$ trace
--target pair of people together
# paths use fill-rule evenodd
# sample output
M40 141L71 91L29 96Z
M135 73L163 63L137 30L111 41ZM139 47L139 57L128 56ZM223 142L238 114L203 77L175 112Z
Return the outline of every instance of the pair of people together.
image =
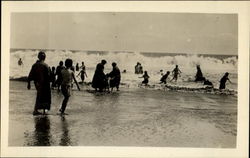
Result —
M44 110L43 112L45 113L45 109L46 110L50 110L51 104L51 93L50 84L51 74L49 66L44 62L46 58L46 54L43 52L39 52L38 55L38 59L37 61L32 67L28 77L28 83L27 88L30 89L31 87L30 82L34 80L35 87L37 91L36 101L33 113L33 115L35 115L42 114L37 110L42 109ZM71 84L73 80L76 84L79 91L80 91L80 88L76 80L74 73L70 68L71 68L73 63L72 59L67 59L66 58L65 63L66 68L61 70L61 81L62 79L61 85L62 95L63 93L64 97L60 110L59 110L61 114L64 114L69 98L71 94Z

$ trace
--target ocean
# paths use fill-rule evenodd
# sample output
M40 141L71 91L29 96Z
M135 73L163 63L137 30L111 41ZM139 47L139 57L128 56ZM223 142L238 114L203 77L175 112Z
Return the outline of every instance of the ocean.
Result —
M78 62L80 67L82 61L84 61L86 68L88 77L85 80L85 82L91 82L96 65L98 63L104 58L107 62L105 69L105 73L110 72L112 68L111 63L116 62L121 72L126 70L126 73L122 73L121 84L127 88L137 88L142 81L141 75L134 74L134 68L137 62L141 63L144 71L147 70L150 77L149 84L154 89L163 89L161 85L158 84L161 77L160 71L161 69L165 73L174 69L175 65L179 65L179 67L182 72L177 82L169 82L167 86L176 87L179 89L197 89L206 87L201 83L197 83L193 82L196 74L196 65L200 65L202 71L204 76L205 77L212 82L215 88L219 88L219 81L226 71L230 73L229 77L232 82L226 86L229 91L237 92L238 66L238 55L220 55L198 54L172 53L143 52L121 51L94 51L60 50L48 49L50 50L45 50L47 56L45 62L51 67L56 67L61 60L64 61L68 58L72 58L75 66ZM10 79L16 79L22 77L27 76L33 63L36 62L39 49L10 49ZM22 59L24 64L20 67L17 63L20 57ZM80 77L76 79L80 81ZM169 79L172 79L171 74ZM80 72L76 72L77 75Z

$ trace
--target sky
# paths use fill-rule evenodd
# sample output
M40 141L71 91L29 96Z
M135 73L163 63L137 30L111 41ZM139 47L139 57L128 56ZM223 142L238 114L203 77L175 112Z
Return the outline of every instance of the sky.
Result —
M55 49L86 50L121 51L156 52L213 54L238 54L238 19L237 14L218 14L196 13L153 13L147 12L143 13L135 12L92 12L86 13L59 12L55 13L11 13L11 36L10 40L11 48Z

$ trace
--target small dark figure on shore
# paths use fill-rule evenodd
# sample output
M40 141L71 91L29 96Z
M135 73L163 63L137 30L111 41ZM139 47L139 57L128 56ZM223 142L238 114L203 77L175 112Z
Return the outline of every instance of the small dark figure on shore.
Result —
M226 84L227 80L231 83L232 83L229 79L229 77L228 79L229 74L227 71L222 78L221 77L219 89L225 89L226 88Z
M23 65L23 62L21 58L18 60L18 64L19 66Z
M144 78L143 82L142 80L142 85L145 84L143 85L148 85L149 79L150 78L147 72L148 71L144 71L144 73L142 77L138 77L140 78Z
M160 85L162 83L166 84L168 82L166 81L170 73L170 71L166 71L168 72L162 76L160 80Z
M170 81L175 80L175 83L177 81L178 77L180 74L181 73L182 73L178 67L178 65L176 65L176 66L172 72L173 76L172 80Z
M56 82L55 84L56 78L55 68L53 65L51 73L51 83L52 83L51 87L53 90L56 86Z
M107 63L106 60L102 60L100 64L99 62L96 67L96 68L92 81L92 87L95 88L96 92L98 89L101 93L104 90L107 85L107 80L106 76L104 72L104 65Z
M62 80L62 76L61 72L65 67L63 65L63 61L60 61L59 64L59 66L57 66L56 71L57 80L56 81L56 85L58 89L58 91L60 91Z
M50 110L51 102L51 94L50 83L51 73L48 65L44 62L46 57L45 53L41 51L41 52L38 53L38 59L36 63L32 65L31 71L30 72L28 76L28 83L27 88L30 89L31 87L30 82L33 80L37 91L36 101L33 113L33 115L35 115L42 114L37 110L42 109L43 109L43 113L45 114L45 110Z
M205 77L204 79L200 66L201 65L197 65L197 72L195 78L195 82L200 81L205 81Z
M79 71L79 64L77 62L76 67L76 71Z
M80 82L84 83L85 77L86 76L87 78L87 74L85 68L85 67L86 66L82 67L82 69L77 76L81 75L80 76L82 81Z
M122 73L126 73L127 72L125 68Z
M113 69L112 70L112 71L106 76L110 78L109 85L111 89L111 93L112 92L114 87L116 87L117 91L119 91L119 87L121 78L121 76L119 68L118 68L116 63L114 61L112 64Z
M62 82L61 87L62 93L64 97L64 100L63 100L61 108L59 110L61 114L64 114L69 98L71 95L71 86L73 79L75 83L79 91L80 91L80 88L76 80L74 73L71 69L73 63L72 59L67 59L66 58L65 63L66 68L61 71L62 77Z

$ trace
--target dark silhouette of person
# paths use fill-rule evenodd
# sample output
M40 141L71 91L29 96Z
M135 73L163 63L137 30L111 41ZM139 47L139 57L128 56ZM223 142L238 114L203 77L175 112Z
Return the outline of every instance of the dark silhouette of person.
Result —
M135 66L135 74L139 74L139 64L141 63L137 62L137 64Z
M121 74L119 69L116 63L114 61L112 64L113 69L112 70L107 76L110 77L110 83L111 93L113 89L115 86L118 92L119 91L119 87L121 78Z
M50 121L48 117L46 116L48 115L45 115L41 117L34 117L35 128L34 133L34 144L31 145L38 146L50 146L51 144L51 140L52 142L51 137L52 137L50 131Z
M53 90L56 86L56 82L55 84L56 78L55 68L53 65L51 73L51 87Z
M48 65L44 62L46 57L45 53L41 51L41 52L38 53L38 60L32 67L28 77L28 83L27 88L30 89L31 87L30 83L33 79L37 92L36 101L33 113L33 115L42 114L38 112L39 109L43 109L44 114L45 113L45 109L50 110L51 102L51 92L50 85L51 73Z
M18 60L18 64L19 66L23 65L23 62L21 58Z
M148 85L149 79L150 78L147 72L148 71L144 71L144 73L142 77L138 77L140 78L144 78L145 79L141 82L143 83L141 84Z
M178 74L179 76L181 72L179 68L178 69L178 65L176 65L176 66L172 72L173 76L174 75L171 81L174 80L176 81L174 82L176 82L178 78Z
M60 91L60 89L62 81L62 76L61 72L65 67L63 65L63 61L60 61L59 64L56 69L56 75L57 77L56 84L58 88L58 91Z
M86 74L85 66L80 67L82 68L82 69L77 76L81 75L80 76L82 81L82 83L84 83L85 77L86 76L87 78L87 72Z
M228 79L229 74L227 71L222 78L221 77L219 89L225 89L226 87L226 83L228 80L231 84L232 83L229 79L229 77Z
M96 68L92 81L92 87L95 88L96 92L98 88L101 93L105 88L107 84L106 82L107 82L106 76L104 72L104 65L107 63L106 60L102 60L100 64L99 62L96 67Z
M197 65L197 72L195 78L195 82L200 81L205 81L205 77L204 79L203 74L201 70L200 65Z
M170 73L170 71L166 71L168 72L162 76L160 80L160 85L162 83L166 84L168 82L166 81Z
M140 74L143 74L143 68L140 62L138 67L139 71L138 73Z
M77 62L76 67L76 71L79 71L79 64Z
M206 85L210 87L213 87L213 83L207 79L205 77L204 79L204 85Z

